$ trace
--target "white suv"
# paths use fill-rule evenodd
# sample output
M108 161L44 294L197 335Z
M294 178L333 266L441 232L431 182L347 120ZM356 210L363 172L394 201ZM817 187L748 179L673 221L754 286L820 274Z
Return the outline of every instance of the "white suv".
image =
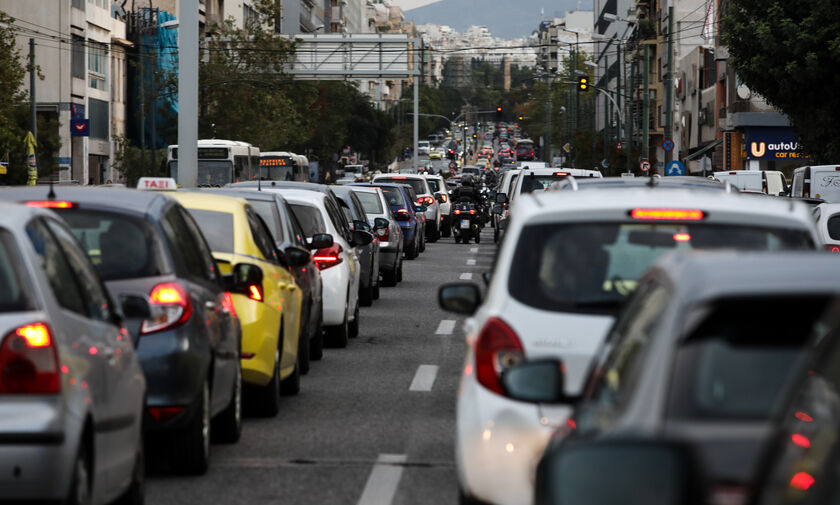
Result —
M566 421L572 407L565 404L531 404L509 398L501 380L506 369L527 359L560 359L565 366L565 395L571 399L581 394L594 355L605 338L621 303L635 288L638 279L659 255L675 249L747 249L751 250L814 249L819 242L810 212L801 203L714 191L656 187L574 191L541 191L518 197L483 303L478 285L465 282L441 286L440 303L447 310L471 315L464 325L468 346L456 407L456 469L464 503L478 501L502 505L528 505L532 502L535 466L552 432Z

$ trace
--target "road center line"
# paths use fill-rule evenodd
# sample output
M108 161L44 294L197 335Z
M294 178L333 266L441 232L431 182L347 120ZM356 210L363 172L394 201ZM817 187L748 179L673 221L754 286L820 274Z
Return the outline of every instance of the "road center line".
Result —
M439 325L436 331L436 335L448 335L452 334L456 324L456 320L442 320Z
M472 266L476 265L476 259L468 259L467 258L466 263L468 266Z
M439 368L437 365L420 365L418 368L410 386L409 391L414 391L427 392L431 391L433 385Z
M462 280L472 280L473 273L464 273L460 275L459 279Z
M477 253L479 249L478 247L474 247L470 249L470 252L473 253Z
M406 463L407 455L391 454L380 454L376 462L367 481L361 497L359 498L358 505L390 505L394 499L403 471L402 463Z

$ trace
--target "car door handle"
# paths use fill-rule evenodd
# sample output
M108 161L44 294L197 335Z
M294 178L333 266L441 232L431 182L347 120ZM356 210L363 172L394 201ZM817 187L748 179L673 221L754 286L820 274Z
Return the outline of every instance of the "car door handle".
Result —
M288 290L293 291L297 289L297 285L293 284L280 283L279 286L280 289L284 289Z
M218 306L216 302L210 301L206 301L205 304L205 308L211 310L215 311L216 310Z

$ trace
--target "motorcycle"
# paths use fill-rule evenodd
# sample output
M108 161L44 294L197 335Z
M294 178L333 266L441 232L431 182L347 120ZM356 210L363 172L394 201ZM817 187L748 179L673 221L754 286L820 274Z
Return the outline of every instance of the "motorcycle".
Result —
M480 217L474 203L468 202L459 202L455 204L452 221L453 225L453 233L456 243L461 243L468 244L472 237L476 244L480 243L480 230L479 225Z

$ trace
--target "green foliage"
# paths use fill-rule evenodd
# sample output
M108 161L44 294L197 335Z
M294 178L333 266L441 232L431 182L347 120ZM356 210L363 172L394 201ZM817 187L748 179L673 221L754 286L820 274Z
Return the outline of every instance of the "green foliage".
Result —
M840 64L840 4L835 0L729 0L729 6L722 23L722 42L729 47L729 62L746 85L789 116L805 150L818 162L832 163L840 160L840 125L837 120L840 109L840 96L836 92L840 87L840 75L836 70Z
M117 148L112 166L122 174L128 187L135 187L140 177L147 176L169 176L164 168L166 157L166 150L156 150L148 149L144 151L137 147L133 146L126 137L118 137L114 140L117 142Z

